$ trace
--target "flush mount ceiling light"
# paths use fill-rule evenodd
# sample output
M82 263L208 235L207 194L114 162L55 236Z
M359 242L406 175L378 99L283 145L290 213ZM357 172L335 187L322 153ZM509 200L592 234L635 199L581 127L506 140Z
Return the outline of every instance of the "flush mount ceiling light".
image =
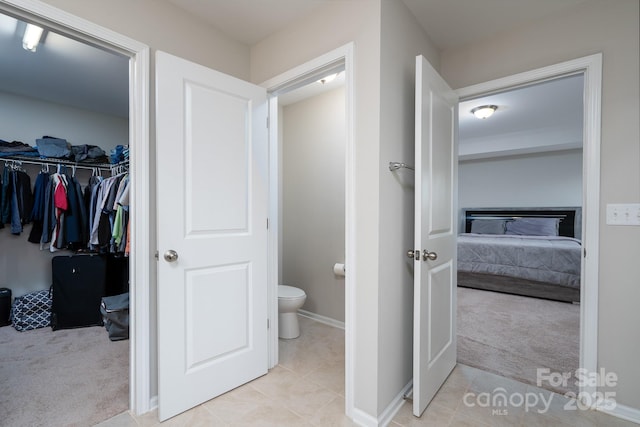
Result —
M498 106L494 105L484 105L482 106L476 107L471 110L471 112L476 118L481 119L485 119L491 116L497 110Z
M23 48L31 52L35 52L38 45L43 32L43 28L37 26L32 24L27 24L23 38Z
M324 77L316 81L319 83L324 84L330 82L335 79L338 75L340 73L336 73Z

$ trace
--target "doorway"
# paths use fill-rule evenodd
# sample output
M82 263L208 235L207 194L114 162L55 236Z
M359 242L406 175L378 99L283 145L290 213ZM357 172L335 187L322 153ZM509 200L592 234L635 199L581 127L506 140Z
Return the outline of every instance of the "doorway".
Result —
M459 197L461 233L458 242L458 358L462 363L535 385L537 368L552 372L575 372L578 367L580 319L578 307L580 291L582 182L583 75L577 74L465 101L459 105ZM518 230L516 226L524 221L518 217L525 215L529 224L554 224L546 230ZM494 114L485 119L477 119L471 111L483 105L494 105ZM564 387L541 384L562 393L578 391L574 384L568 382ZM544 334L531 334L537 327L548 332ZM537 247L544 247L548 257L537 252ZM510 256L515 252L519 254L518 259Z
M281 263L279 254L281 217L281 208L278 203L281 190L279 177L282 159L279 144L281 133L279 115L278 96L317 81L323 77L343 70L344 80L346 139L344 150L344 245L345 257L343 261L345 273L344 286L345 370L345 406L347 416L351 417L353 409L353 366L352 349L353 323L351 319L354 304L353 287L355 272L352 263L353 258L352 253L355 239L353 223L355 224L354 203L353 104L353 44L348 44L288 71L262 84L270 94L269 113L270 168L269 179L270 206L269 211L270 222L269 233L269 318L272 319L269 334L269 368L275 367L278 362L278 322L277 287L280 282L279 272Z
M130 270L129 279L131 295L129 386L129 409L138 414L147 412L151 405L150 393L151 377L155 362L151 355L150 348L149 301L150 244L149 203L149 186L148 91L149 50L147 46L43 3L36 4L21 0L3 0L0 4L0 12L22 20L35 23L60 34L98 48L129 57L129 65L127 74L129 115L128 133L130 169L129 173L132 184L130 228L131 255L129 259Z
M590 372L596 371L597 338L597 294L598 284L597 267L599 208L599 169L600 121L601 61L601 55L597 54L567 62L461 89L457 91L462 100L469 100L519 87L523 87L550 80L579 74L583 76L583 85L584 103L582 111L583 123L581 128L583 137L582 164L582 222L581 226L582 248L580 306L580 321L579 362L578 367L586 369ZM580 392L595 392L587 385L582 385Z
M298 313L316 320L344 329L345 294L344 273L335 271L344 263L345 191L345 117L344 70L339 69L330 74L301 88L278 96L279 112L278 122L281 130L280 167L281 180L279 228L280 232L279 259L279 284L301 288L306 294L305 303Z

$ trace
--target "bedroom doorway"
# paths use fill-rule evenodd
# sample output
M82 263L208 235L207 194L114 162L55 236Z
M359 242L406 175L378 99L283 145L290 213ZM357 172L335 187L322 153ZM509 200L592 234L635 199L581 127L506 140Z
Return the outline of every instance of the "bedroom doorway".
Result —
M554 301L553 295L538 298L512 294L506 289L482 290L472 287L458 287L458 362L465 363L474 360L477 367L535 385L539 368L574 375L578 366L595 372L597 309L597 253L597 237L599 186L593 175L598 176L599 154L599 103L601 56L596 55L458 90L461 100L459 114L460 141L459 162L459 206L463 212L465 208L540 209L577 208L575 239L581 241L577 251L577 282L580 298L580 304ZM536 122L528 109L545 98L546 121ZM494 106L494 116L480 121L472 115L471 109L484 105ZM573 378L552 391L578 394L579 390ZM470 232L470 221L460 217L460 232ZM549 328L541 329L542 321L555 320ZM555 105L564 107L561 114L549 110ZM541 338L534 343L524 338L532 334ZM460 260L462 248L459 244L459 270L464 267ZM563 96L553 102L549 96L557 94ZM587 255L595 262L587 263ZM482 268L474 264L475 272ZM526 115L518 119L518 112ZM527 313L534 315L527 321ZM565 347L568 351L556 350Z

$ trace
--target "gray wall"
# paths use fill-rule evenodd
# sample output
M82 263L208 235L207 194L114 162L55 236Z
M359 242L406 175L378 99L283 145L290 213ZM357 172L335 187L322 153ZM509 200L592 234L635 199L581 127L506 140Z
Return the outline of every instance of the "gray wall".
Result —
M153 71L153 51L161 50L245 80L249 79L250 71L249 47L226 36L196 16L190 14L167 1L145 0L112 0L108 1L94 0L81 1L71 0L44 0L44 2L145 44L152 49L151 63ZM150 92L153 105L153 89ZM153 79L150 89L154 88Z
M459 207L557 207L582 206L582 150L565 151L463 161L459 162Z
M346 140L344 87L283 107L283 204L282 283L301 288L306 291L307 297L303 310L344 323L345 293L345 278L334 274L333 265L337 262L343 263L345 258L345 152Z
M601 52L603 60L600 201L598 366L615 373L620 377L615 391L617 403L640 410L640 371L637 364L637 356L640 352L640 340L636 339L640 315L637 304L640 299L638 280L640 276L640 227L607 226L604 214L608 203L640 203L640 133L638 118L640 114L640 58L639 2L635 0L617 0L608 2L587 1L571 12L557 13L540 21L455 50L443 51L441 57L441 73L453 88L460 88L525 71Z
M77 145L86 144L99 146L108 153L113 148L118 144L127 145L129 141L129 124L128 119L71 107L59 104L11 94L0 92L0 117L2 117L2 128L0 132L0 138L7 141L18 140L35 147L37 138L47 135L66 139L70 144ZM124 81L128 81L128 76L125 72L121 77Z
M378 318L380 341L378 349L380 380L378 386L378 416L383 413L406 385L413 379L413 272L414 262L406 257L406 251L414 246L414 173L405 169L392 173L388 168L389 161L398 161L413 165L415 156L415 81L416 55L423 55L437 69L439 65L438 54L417 21L401 1L393 0L382 0L381 44L380 112L379 207L380 214L378 263L379 285Z
M37 138L48 135L67 139L73 145L89 144L99 146L107 153L118 144L128 145L128 120L121 118L65 106L58 104L0 92L0 116L2 120L1 139L8 141L18 140L35 147ZM51 260L53 256L71 253L66 251L51 253L48 249L40 251L40 246L27 240L32 227L28 223L20 235L12 235L8 226L0 231L0 286L12 289L12 296L17 297L32 291L48 289L51 284ZM30 175L32 187L40 170L39 166L25 164L23 168ZM82 186L87 184L91 172L77 168L76 175Z

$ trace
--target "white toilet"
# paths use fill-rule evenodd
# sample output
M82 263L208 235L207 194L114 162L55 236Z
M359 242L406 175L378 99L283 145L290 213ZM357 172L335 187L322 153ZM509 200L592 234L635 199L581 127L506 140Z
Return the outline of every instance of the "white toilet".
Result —
M297 310L302 307L306 299L306 293L301 289L292 286L282 285L278 285L278 300L279 322L278 330L280 338L288 339L297 338L300 334L299 325L297 315Z

